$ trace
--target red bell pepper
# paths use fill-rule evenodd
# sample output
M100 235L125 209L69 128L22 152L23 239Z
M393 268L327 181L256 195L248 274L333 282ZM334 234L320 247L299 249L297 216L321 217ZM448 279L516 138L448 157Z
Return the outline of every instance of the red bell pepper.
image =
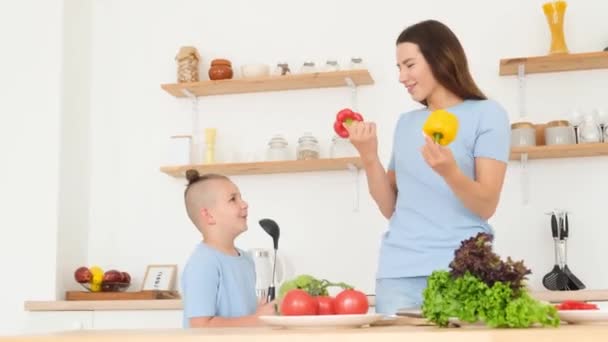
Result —
M557 310L599 310L598 306L592 303L587 303L582 301L570 300L566 300L561 303L555 306Z
M340 137L345 138L349 138L349 133L345 126L350 125L354 121L363 121L362 115L356 112L354 112L350 109L346 108L338 112L336 116L336 120L334 124L334 130Z

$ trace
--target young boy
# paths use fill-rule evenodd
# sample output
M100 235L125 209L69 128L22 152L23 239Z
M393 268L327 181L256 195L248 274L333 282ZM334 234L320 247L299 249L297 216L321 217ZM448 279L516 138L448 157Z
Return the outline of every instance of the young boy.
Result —
M234 245L235 238L247 229L247 215L248 205L242 198L237 186L225 176L214 174L200 176L196 170L188 170L186 176L189 182L184 194L187 213L192 222L202 234L203 241L198 243L186 264L182 276L184 327L246 326L259 324L258 315L274 315L274 303L266 303L258 305L255 289L255 267L252 258Z

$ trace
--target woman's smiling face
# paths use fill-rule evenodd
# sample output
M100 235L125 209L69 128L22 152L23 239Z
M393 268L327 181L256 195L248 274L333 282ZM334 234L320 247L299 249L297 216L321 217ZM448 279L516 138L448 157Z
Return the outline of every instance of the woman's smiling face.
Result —
M397 66L399 70L399 82L403 84L416 102L421 102L429 98L432 93L436 90L438 83L434 77L430 67L417 45L409 42L405 42L397 45L396 52Z

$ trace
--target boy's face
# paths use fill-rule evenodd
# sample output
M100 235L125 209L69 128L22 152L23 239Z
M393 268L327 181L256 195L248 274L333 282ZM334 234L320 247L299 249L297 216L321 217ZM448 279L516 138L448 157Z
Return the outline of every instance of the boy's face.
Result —
M217 229L218 228L224 231L221 233L229 233L237 235L247 230L247 224L248 204L241 197L240 191L236 185L230 181L226 180L216 180L213 185L216 194L214 203L211 207L207 209L210 215L209 219L211 224Z

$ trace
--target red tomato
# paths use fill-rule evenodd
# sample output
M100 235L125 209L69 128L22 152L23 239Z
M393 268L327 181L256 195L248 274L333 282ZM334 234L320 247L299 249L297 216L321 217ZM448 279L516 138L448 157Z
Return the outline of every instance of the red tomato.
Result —
M334 298L329 296L319 296L315 297L315 298L318 303L319 309L318 315L334 315L335 311Z
M319 307L317 301L305 291L298 289L288 291L281 303L280 310L282 315L290 316L291 315L317 315Z
M336 296L334 301L335 309L336 314L364 314L368 312L369 308L369 303L366 295L360 291L352 289L348 289L341 292Z
M580 301L570 300L566 300L556 306L556 309L561 310L596 310L598 309L597 305Z

